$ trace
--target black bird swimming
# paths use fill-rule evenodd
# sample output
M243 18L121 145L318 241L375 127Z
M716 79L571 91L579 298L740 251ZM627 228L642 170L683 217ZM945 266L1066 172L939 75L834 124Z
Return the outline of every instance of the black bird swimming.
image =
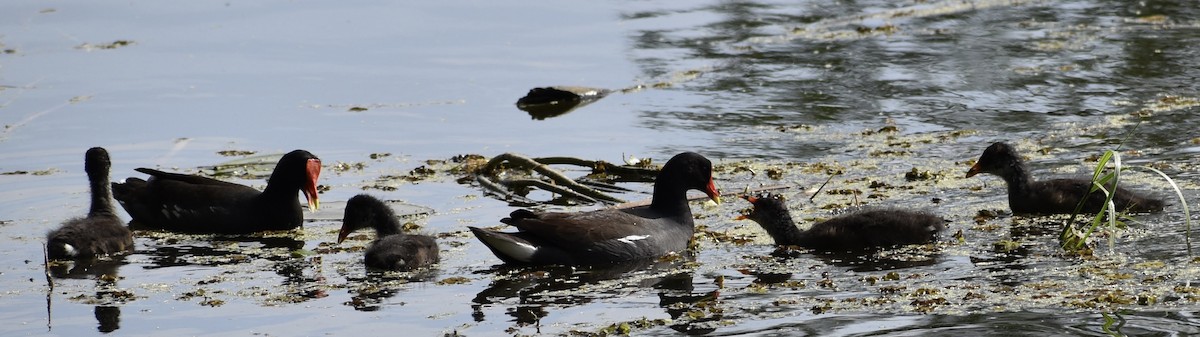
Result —
M114 196L133 218L131 224L142 227L189 233L239 234L270 230L290 230L300 227L303 222L303 211L297 199L297 193L303 192L312 211L320 207L316 188L322 162L315 155L303 150L295 150L283 156L276 165L263 192L248 186L198 176L164 172L143 167L135 170L152 176L147 180L129 178L123 183L112 183Z
M1106 197L1104 193L1099 191L1088 193L1091 186L1090 180L1080 179L1057 179L1036 181L1030 176L1029 171L1013 147L1002 142L996 142L987 148L966 174L968 178L981 173L988 173L1001 177L1007 183L1009 205L1013 214L1072 214L1086 194L1087 198L1083 205L1082 212L1095 213L1101 209ZM1126 189L1117 187L1112 202L1118 210L1140 213L1161 211L1164 207L1163 200L1154 199ZM1110 183L1105 189L1114 191Z
M401 225L391 208L381 201L366 194L361 194L353 197L347 202L342 225L336 242L341 243L353 232L360 229L373 228L377 237L366 250L364 258L365 265L370 268L392 270L411 270L438 263L439 259L439 249L435 239L431 236L403 234Z
M719 193L712 180L712 163L697 153L685 152L675 156L665 164L655 179L651 205L625 209L605 209L583 212L538 212L522 209L513 212L500 222L516 227L519 231L506 233L482 228L469 227L474 233L495 255L506 263L578 265L585 264L604 264L653 258L674 252L683 254L694 232L693 218L685 192L694 189L702 191L719 204Z
M783 199L778 196L743 196L754 205L751 212L738 218L751 220L759 224L774 240L777 245L790 245L828 252L840 252L910 244L922 244L935 241L939 232L944 229L945 220L932 214L891 209L867 210L845 214L813 225L807 230L802 230L797 227L790 214Z
M109 176L111 162L107 151L100 147L93 147L85 153L85 171L89 179L91 206L87 216L68 220L60 227L48 233L47 240L47 254L50 259L64 259L87 258L96 256L126 252L134 248L132 232L126 227L124 222L116 215L110 191Z

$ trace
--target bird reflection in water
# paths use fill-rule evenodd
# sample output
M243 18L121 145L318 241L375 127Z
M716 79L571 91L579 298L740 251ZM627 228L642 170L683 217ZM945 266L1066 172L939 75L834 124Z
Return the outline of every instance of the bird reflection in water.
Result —
M294 259L291 252L303 249L305 242L286 235L286 231L279 235L259 236L237 235L183 235L158 231L137 231L139 237L149 237L154 241L145 245L153 248L137 252L146 255L152 260L146 269L196 265L215 266L245 263L259 258L279 262Z
M522 266L502 265L478 273L495 275L495 280L472 300L473 317L478 323L486 320L485 308L498 305L507 306L504 311L518 327L532 326L538 328L541 319L549 315L551 310L556 307L584 305L601 298L597 295L626 292L620 289L609 292L597 288L610 287L645 289L651 288L658 292L659 304L676 322L670 328L683 332L713 331L704 323L720 320L719 310L713 310L719 295L719 289L698 292L694 289L692 272L682 269L690 258L675 258L668 261L658 260L639 261L599 266ZM571 291L582 286L590 286L588 291ZM606 283L613 280L624 280L615 284ZM697 319L695 312L706 312ZM516 304L509 304L511 299L516 299Z
M133 297L132 293L117 287L116 283L119 279L118 271L121 266L128 264L125 260L125 255L116 255L103 257L87 257L74 260L60 260L49 262L47 266L50 276L56 279L76 279L80 280L94 278L96 282L94 300L98 304L94 307L95 317L98 322L98 331L105 333L113 332L120 328L120 309L118 305ZM52 306L50 293L47 295L47 314L51 312ZM49 324L52 330L52 320Z
M120 320L120 307L114 306L99 305L95 307L95 317L99 323L98 330L103 333L107 333L115 331L121 327L119 326Z
M418 282L429 282L437 279L440 273L436 268L425 268L406 272L376 270L369 270L363 278L347 277L347 280L350 284L351 292L357 294L344 304L350 306L359 311L377 311L382 309L386 300L395 296L407 288L406 284Z
M294 238L294 231L275 231L252 235L178 234L159 231L138 231L139 237L146 237L152 241L144 245L152 248L137 253L148 256L150 263L142 268L154 269L184 266L205 266L209 267L237 265L245 265L273 272L283 278L279 290L271 293L270 301L289 303L299 303L328 296L325 291L328 286L322 268L322 256L304 253L305 242ZM267 268L258 267L256 261L268 261Z

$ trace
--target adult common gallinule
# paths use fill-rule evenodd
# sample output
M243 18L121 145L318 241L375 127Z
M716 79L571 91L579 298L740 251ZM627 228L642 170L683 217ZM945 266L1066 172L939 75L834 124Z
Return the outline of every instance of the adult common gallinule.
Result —
M316 188L322 162L315 155L303 150L295 150L283 156L277 164L270 177L265 190L261 191L247 186L198 176L164 172L145 168L135 169L151 176L149 181L130 177L123 183L112 183L114 196L132 217L132 225L190 233L237 234L268 230L289 230L301 226L303 221L302 208L296 198L297 192L302 192L308 201L310 209L315 210L320 206Z
M1087 196L1081 212L1095 213L1099 211L1106 197L1103 192L1097 191L1087 194L1091 186L1090 180L1080 179L1055 179L1036 182L1030 175L1027 168L1016 152L1015 148L1003 142L996 142L988 147L966 174L968 178L980 173L988 173L1001 177L1007 183L1009 206L1014 214L1071 214L1083 198ZM1164 204L1161 199L1153 199L1120 187L1113 191L1111 184L1105 188L1115 193L1112 201L1117 209L1132 212L1156 212L1163 210Z
M360 229L371 228L375 230L377 237L366 250L364 260L367 267L371 268L393 270L412 270L439 262L439 249L434 237L422 235L407 235L402 233L401 225L391 208L381 201L366 194L361 194L353 197L347 202L342 225L336 242L341 243L351 233Z
M93 147L85 153L85 171L89 179L91 204L87 216L68 220L60 227L48 233L47 240L47 253L49 258L56 259L89 258L87 257L125 252L133 249L133 235L120 218L116 215L110 191L109 176L111 162L107 151L100 147Z
M891 209L869 210L855 212L839 216L813 225L807 230L800 230L793 221L783 199L778 196L743 196L754 205L751 212L738 218L751 220L759 224L774 240L777 245L793 245L826 252L840 252L910 244L921 244L935 241L939 232L944 229L945 220L932 214Z
M625 209L606 209L574 213L552 212L544 213L521 209L513 212L501 222L518 228L519 232L507 233L474 227L470 227L478 239L503 261L509 263L578 265L583 264L603 264L659 257L672 252L684 252L694 232L693 218L685 193L692 189L703 191L710 198L719 203L719 193L712 180L712 163L697 153L685 152L675 156L666 163L656 177L651 205Z

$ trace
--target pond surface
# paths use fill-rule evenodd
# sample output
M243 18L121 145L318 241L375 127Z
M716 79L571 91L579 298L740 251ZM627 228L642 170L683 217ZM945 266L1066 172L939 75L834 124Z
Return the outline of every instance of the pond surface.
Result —
M1200 132L1195 128L1200 74L1200 8L1187 1L723 1L499 2L449 1L407 3L258 1L5 2L0 8L0 241L0 335L345 335L403 331L409 335L668 334L755 335L1187 335L1200 333L1200 271L1185 242L1185 215L1169 184L1146 170L1129 170L1122 183L1169 200L1167 212L1126 220L1127 227L1100 232L1091 258L1067 256L1056 246L1062 219L1008 216L1003 181L993 176L961 177L990 142L1007 141L1021 148L1036 176L1087 176L1100 153L1119 148L1125 165L1158 168L1173 178L1189 202L1200 195ZM493 225L515 208L450 172L447 160L462 154L564 156L618 162L630 155L660 163L681 151L697 151L717 162L717 185L726 192L783 184L796 218L808 224L854 204L929 210L950 221L938 245L899 248L859 257L803 253L776 259L763 231L735 218L748 204L731 196L721 205L692 204L702 230L693 259L612 269L503 267L465 228ZM113 156L113 179L135 176L137 166L187 172L243 157L219 152L281 153L303 147L324 161L322 206L301 231L244 236L185 236L139 231L135 253L86 265L55 267L49 290L41 245L47 231L88 210L82 155L89 146L105 146ZM372 236L365 232L334 246L343 201L364 191L411 209L421 232L440 235L443 260L435 269L411 273L367 273L359 255ZM513 105L529 88L569 84L620 91L568 113L536 120ZM648 198L649 184L627 183L626 201ZM397 180L424 165L438 174ZM834 172L839 172L816 198L808 198ZM231 179L261 188L265 179ZM997 217L975 217L981 211L1000 211Z

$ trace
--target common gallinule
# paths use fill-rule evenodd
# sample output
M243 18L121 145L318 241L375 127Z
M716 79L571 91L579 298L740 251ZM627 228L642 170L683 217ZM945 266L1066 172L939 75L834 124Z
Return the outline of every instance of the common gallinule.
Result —
M662 168L655 180L651 205L624 209L606 209L575 213L555 212L541 213L523 209L515 211L500 221L517 228L518 232L506 233L474 227L470 227L478 239L503 261L509 263L539 264L586 265L604 264L660 257L672 252L683 253L694 233L693 218L685 192L692 189L703 191L710 198L719 203L719 193L712 180L712 163L697 153L685 152L672 157Z
M1014 214L1071 214L1083 198L1087 196L1081 212L1095 213L1099 211L1106 197L1103 192L1097 191L1088 194L1091 185L1090 180L1080 179L1056 179L1041 181L1034 181L1025 165L1013 147L1003 142L996 142L988 147L966 174L968 178L980 173L988 173L1001 177L1007 183L1009 206ZM1118 187L1112 200L1117 209L1132 212L1157 212L1164 208L1163 200L1150 198L1123 188ZM1111 184L1105 188L1113 192Z
M400 223L391 208L381 201L366 194L361 194L353 197L347 202L342 225L336 242L341 243L353 232L360 229L373 228L378 236L365 252L365 265L370 268L392 270L412 270L439 262L439 247L432 236L403 234Z
M944 229L945 220L932 214L891 209L865 210L842 215L813 225L807 230L800 230L793 221L783 198L773 195L742 197L754 205L751 212L738 218L751 220L759 224L774 240L777 245L790 245L828 252L840 252L910 244L921 244L935 241L939 232Z
M290 230L301 226L303 221L302 208L296 198L297 192L302 192L308 201L310 209L315 210L320 206L316 188L322 162L315 155L303 150L295 150L283 156L277 164L270 177L265 190L261 191L247 186L198 176L164 172L145 168L135 169L151 176L148 181L137 178L129 178L123 183L112 183L114 196L132 217L131 225L190 233L238 234L269 230Z
M85 171L88 177L91 195L91 205L87 216L68 220L60 227L48 233L47 240L47 254L50 259L62 259L85 258L128 251L133 249L133 235L120 218L116 215L111 196L109 181L110 159L106 150L100 147L94 147L87 151L85 157Z

